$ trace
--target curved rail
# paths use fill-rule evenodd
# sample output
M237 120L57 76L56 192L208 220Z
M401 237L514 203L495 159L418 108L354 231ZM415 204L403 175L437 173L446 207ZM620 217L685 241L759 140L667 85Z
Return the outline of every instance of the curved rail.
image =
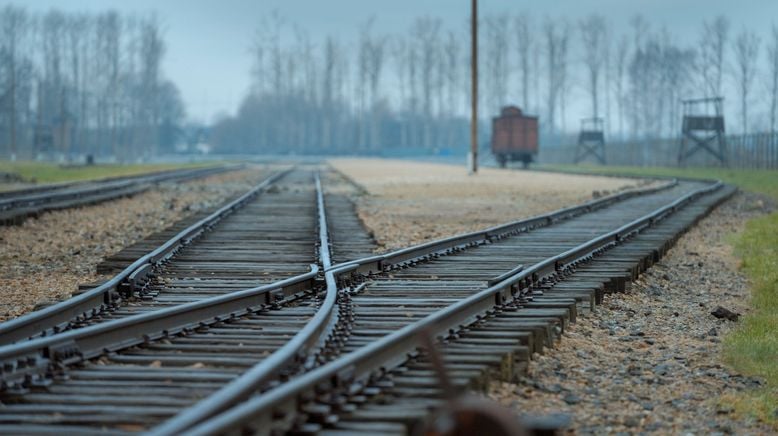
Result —
M136 289L144 285L153 266L170 258L179 250L228 215L245 204L290 170L290 168L272 175L238 198L232 201L206 217L186 228L157 248L137 260L103 284L84 293L40 310L0 324L0 344L6 344L32 337L38 335L45 336L50 329L57 334L64 325L74 320L86 319L120 302L123 294L129 295Z
M55 367L99 356L103 353L144 343L254 312L283 298L297 296L303 292L312 292L317 286L320 269L314 264L309 273L272 284L142 314L51 336L0 347L0 373L2 377L2 390L22 389L22 384L43 383ZM302 356L315 354L310 350L322 346L337 322L337 288L333 275L326 277L327 290L325 298L313 319L285 345L239 378L170 421L172 431L181 426L188 427L197 423L202 415L211 416L216 415L256 392L255 387L274 379L282 369L287 368ZM316 180L318 214L319 258L323 267L331 267L330 247L323 192L318 174Z
M370 257L332 267L323 261L325 271L326 295L325 302L310 323L282 348L218 392L152 430L151 435L168 435L179 434L186 431L195 425L235 406L266 386L281 370L287 367L304 349L313 350L310 344L316 341L319 349L326 340L324 332L329 335L338 319L333 312L338 290L337 282L339 275L352 272L368 265L380 270L388 267L392 267L448 250L501 237L519 229L526 229L548 224L571 217L638 195L644 195L675 186L678 182L671 182L658 187L626 192L614 195L526 220L522 220L490 228L484 231L470 233L427 243L399 250L380 256ZM324 210L322 193L319 189L318 196L320 210ZM320 224L320 230L326 227L326 216L322 216L323 224ZM327 240L325 235L321 235L321 246L325 246ZM321 329L328 317L329 321L326 330ZM320 184L317 177L317 189Z
M329 340L338 320L335 309L337 297L337 280L360 269L374 270L375 265L382 269L398 267L449 251L484 243L518 232L564 220L633 196L655 192L676 185L672 182L655 188L646 188L617 194L560 211L460 236L405 249L336 266L329 265L327 225L320 182L317 176L317 201L319 205L319 246L327 291L323 304L314 317L289 343L214 395L153 430L161 434L176 433L192 427L206 418L221 413L261 389L283 368L287 368L304 354L321 347ZM107 350L116 350L203 325L208 325L232 316L239 316L253 310L247 303L266 304L274 298L280 284L286 283L280 292L287 297L306 290L313 290L313 272L274 284L131 317L28 342L0 347L0 359L4 389L13 389L44 381L54 367L94 357ZM311 369L313 362L309 361L306 368ZM156 260L165 260L164 254Z
M196 424L228 409L247 399L268 383L276 379L278 374L302 356L313 356L317 354L316 349L322 348L338 320L336 303L338 291L336 280L331 272L325 274L326 291L324 300L312 319L282 347L217 392L180 413L151 431L151 434L179 434ZM324 269L331 267L328 231L324 198L318 174L316 178L317 198L319 213L319 257ZM306 366L311 370L314 364L309 361Z
M287 422L298 412L304 397L313 398L319 387L343 388L351 392L357 392L367 384L371 375L378 371L385 371L406 361L408 353L423 345L419 333L423 331L433 335L446 335L452 330L474 321L545 277L573 265L625 240L671 215L699 197L719 189L723 186L720 181L689 193L667 205L656 210L617 229L523 270L482 291L430 315L337 360L322 366L291 380L282 386L251 399L223 413L186 430L187 434L198 435L221 434L237 430L250 423L263 423L262 431L269 431L274 415L285 415ZM336 276L353 273L355 266L348 264L334 267L330 272Z
M676 181L658 187L618 194L573 207L563 209L553 213L490 228L484 231L471 233L395 251L381 256L370 257L328 268L325 263L325 278L327 286L327 295L323 309L332 310L332 306L328 306L328 301L334 302L338 293L337 283L339 276L349 274L366 265L376 265L380 268L391 267L445 250L508 234L518 229L525 229L547 224L577 215L637 195L643 195L676 186ZM261 390L282 369L290 363L294 354L299 353L304 349L301 345L304 341L312 342L316 336L312 336L317 328L321 326L328 312L320 310L312 322L314 326L309 325L295 336L292 341L217 393L152 430L150 434L161 435L179 434L249 398L251 394ZM523 271L523 265L501 276L500 283ZM319 201L323 210L323 197L319 196ZM322 340L324 336L319 333L318 340ZM322 247L326 241L322 235ZM335 321L331 318L331 325Z

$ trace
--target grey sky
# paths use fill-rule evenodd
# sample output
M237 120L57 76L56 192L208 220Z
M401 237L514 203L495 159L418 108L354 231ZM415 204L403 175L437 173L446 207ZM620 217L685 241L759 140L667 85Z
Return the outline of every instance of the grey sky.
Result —
M377 31L394 32L406 30L411 19L421 15L432 15L442 18L449 27L462 26L469 13L469 0L459 0L223 0L38 0L16 1L0 0L0 4L22 4L30 10L43 11L54 8L70 11L98 11L112 8L121 11L142 13L156 11L165 23L168 49L164 67L167 75L180 87L191 117L206 121L221 113L233 113L248 86L251 63L248 49L260 17L277 9L284 17L308 30L314 41L332 33L346 40L352 40L359 25L370 16L375 16ZM681 40L695 39L703 18L724 14L732 20L736 32L746 25L765 36L773 20L778 22L778 0L479 0L482 13L529 10L538 18L547 16L574 19L593 12L604 14L621 30L626 30L628 19L636 13L644 15L648 22L657 27L664 25Z

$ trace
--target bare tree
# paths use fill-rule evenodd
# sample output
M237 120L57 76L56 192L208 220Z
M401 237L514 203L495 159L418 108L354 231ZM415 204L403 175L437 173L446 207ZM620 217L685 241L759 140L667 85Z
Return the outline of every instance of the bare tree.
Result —
M560 38L560 43L559 58L557 66L559 77L559 94L561 129L563 132L567 130L567 105L569 94L571 90L572 82L570 79L570 71L568 67L571 29L570 25L563 20Z
M442 64L443 79L446 89L445 113L449 118L453 118L457 114L458 110L461 106L464 87L462 81L464 74L463 67L466 65L461 56L461 42L455 32L448 31L443 47L443 57ZM446 130L446 144L454 144L456 132L451 123Z
M705 96L720 96L722 93L722 85L725 62L726 47L729 35L730 24L727 18L723 16L718 16L713 21L704 21L699 43L699 51L700 55L698 58L699 64L698 69L702 79L702 88Z
M547 115L547 126L549 131L553 133L556 114L556 107L558 96L558 90L559 83L557 66L560 48L557 26L556 22L548 19L544 23L543 29L544 33L546 54L547 78L548 88L546 105Z
M403 37L396 37L391 46L391 54L396 66L396 70L399 86L399 98L397 106L400 113L405 115L411 108L411 101L413 93L412 74L413 68L412 63L415 58L411 44ZM406 148L410 143L410 123L401 123L399 135L399 145Z
M567 59L569 39L569 25L563 21L547 19L544 23L543 29L545 41L548 92L547 93L547 124L549 132L554 132L557 118L557 105L564 106L567 83Z
M488 105L486 113L496 111L506 102L509 68L508 55L509 57L509 43L508 39L509 31L509 18L507 14L486 16L485 21L486 69L488 100Z
M375 20L372 16L361 27L359 34L357 57L356 63L357 67L357 80L355 86L357 101L357 112L359 119L357 126L358 146L363 147L368 147L366 119L367 107L369 56L371 41L370 31Z
M120 16L114 11L110 11L97 16L96 31L100 36L99 49L96 56L102 58L100 76L101 80L98 94L105 113L99 116L104 124L108 126L108 142L114 156L118 156L120 152L118 140L119 118L120 103L119 98L119 91L121 87L121 34L122 28Z
M48 115L52 125L56 132L56 140L57 148L67 156L69 145L67 141L67 136L69 120L67 105L66 81L64 76L65 62L65 35L66 25L64 13L56 10L51 10L45 15L41 28L42 32L44 64L44 76L48 91L45 101L50 111Z
M26 10L13 6L7 5L0 14L0 25L2 37L2 64L4 81L2 90L3 110L9 130L9 140L10 156L12 161L16 160L17 154L17 135L21 82L25 80L26 62L23 56L23 46L29 30L30 22Z
M366 145L372 149L380 148L380 125L377 114L380 97L379 90L384 66L387 40L384 36L374 36L370 33L374 25L375 19L371 18L361 27L358 57L358 84L359 112L363 120L360 126L360 143ZM365 115L370 119L369 128L363 127Z
M588 74L588 85L592 107L592 113L594 117L599 117L599 102L600 98L599 93L601 75L606 56L606 52L605 48L607 23L604 17L600 15L593 14L582 20L579 25L580 29L580 33L584 56L583 61Z
M324 150L329 150L332 146L333 136L333 125L334 121L332 113L326 109L332 107L336 96L335 81L337 58L339 52L337 43L332 37L328 37L325 42L323 52L322 85L321 99L323 108L325 108L322 131L322 146Z
M633 59L629 66L629 70L631 89L631 94L628 102L631 117L631 121L630 125L633 137L637 137L641 130L641 115L645 114L646 100L648 97L648 77L646 72L640 64L651 58L646 56L646 44L644 41L649 34L649 25L642 16L638 14L633 17L630 22L633 29Z
M755 33L744 28L737 36L733 44L733 49L735 57L735 61L734 78L737 84L740 97L741 109L742 131L744 134L748 132L748 112L749 96L756 73L756 62L759 51L760 39Z
M530 66L532 62L531 55L531 49L534 42L532 34L533 30L531 22L531 17L526 13L518 14L514 19L514 30L516 38L516 44L518 64L521 77L522 108L527 111L529 107L530 75Z
M422 97L423 125L423 143L426 148L431 148L433 141L432 123L433 107L433 97L439 88L439 84L435 76L434 71L435 67L438 63L438 58L440 54L440 31L441 23L440 19L428 17L417 19L413 26L412 33L415 37L418 48L419 63L421 68L421 80L420 84Z
M534 94L534 112L538 114L540 113L541 103L541 94L540 90L541 82L541 76L540 72L542 64L542 54L543 48L541 43L535 43L532 52L533 60L531 67L532 86L535 91Z
M409 39L403 44L398 45L398 56L396 60L399 64L401 82L407 84L403 87L406 96L402 105L407 118L407 124L404 128L404 132L401 143L406 146L418 144L419 138L419 119L418 121L420 87L419 76L420 50L413 40Z
M67 13L54 9L42 14L28 14L22 9L7 7L0 11L0 120L8 127L11 158L20 150L18 144L30 142L32 146L24 151L31 156L54 152L68 160L80 153L99 153L104 148L115 156L133 151L146 156L153 153L160 141L162 124L166 124L167 133L178 131L169 123L181 121L181 117L170 115L181 111L172 109L180 98L173 84L165 81L160 68L165 46L160 23L154 16L139 20L110 11L97 14ZM119 143L129 146L120 150Z
M302 72L301 91L303 101L305 107L315 107L318 100L318 93L319 89L317 85L319 70L319 64L316 58L316 53L314 45L307 31L299 29L298 32L298 42L301 53ZM305 123L300 130L303 135L303 142L307 148L317 146L320 139L316 135L318 119L318 114L312 114L306 111L306 115L311 118L311 122Z
M693 86L692 77L695 61L695 50L676 45L672 36L667 30L663 30L661 37L661 49L659 65L660 84L661 88L659 94L661 99L659 109L660 124L658 128L660 133L671 136L677 132L680 117L679 110L679 99Z
M378 149L381 147L380 124L379 114L380 112L379 103L381 100L380 90L381 82L385 64L385 56L387 48L387 38L383 36L380 36L371 38L368 53L368 79L370 95L371 129L370 127L370 144L373 149Z
M602 89L604 94L603 98L605 107L604 113L605 127L607 133L609 137L612 135L613 128L612 119L612 92L613 70L611 67L612 59L612 51L611 40L613 37L611 26L608 26L605 31L605 40L603 44L603 53L604 85Z
M145 100L143 121L145 149L148 157L156 154L156 140L155 135L160 122L160 107L159 100L161 80L161 62L165 49L160 22L156 16L152 15L142 21L140 32L140 66L141 94Z
M618 117L618 126L619 135L623 136L625 129L624 121L625 115L625 101L626 99L624 87L625 77L627 65L627 58L629 46L628 40L626 36L622 36L619 40L616 49L614 58L615 94Z
M770 100L770 128L771 132L776 132L776 125L778 114L778 27L774 24L772 25L770 37L771 36L769 45L767 50L769 71L769 79L768 83Z

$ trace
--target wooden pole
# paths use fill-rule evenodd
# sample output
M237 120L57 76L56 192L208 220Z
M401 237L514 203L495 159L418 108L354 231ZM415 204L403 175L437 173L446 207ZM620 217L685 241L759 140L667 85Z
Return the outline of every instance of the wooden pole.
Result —
M471 148L468 161L470 174L476 174L478 170L478 25L477 0L471 0L471 95Z

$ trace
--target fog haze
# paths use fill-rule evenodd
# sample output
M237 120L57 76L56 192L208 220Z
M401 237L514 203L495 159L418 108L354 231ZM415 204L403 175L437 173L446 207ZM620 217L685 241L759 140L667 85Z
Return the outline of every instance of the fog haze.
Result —
M267 0L253 1L231 0L132 0L34 0L24 2L1 1L0 4L16 4L33 11L46 11L53 8L73 12L94 12L112 9L122 12L145 14L156 12L164 25L167 50L163 62L164 73L180 88L189 117L204 122L211 122L218 114L233 114L249 87L252 62L249 49L262 16L277 10L282 17L306 30L314 42L321 41L329 34L349 43L354 43L359 26L374 15L376 33L394 33L406 31L409 23L418 16L428 15L441 18L446 28L464 27L469 13L469 2L464 0L394 0L390 2L351 0L318 1L314 0ZM747 22L750 29L766 34L773 20L778 19L778 0L747 0L734 2L727 0L569 0L535 1L483 0L479 3L482 14L529 11L539 23L544 17L565 17L573 22L588 14L598 13L607 17L613 25L616 33L627 32L629 18L641 13L654 28L663 26L683 44L691 44L696 40L702 21L722 13L732 21L732 33L738 32Z

